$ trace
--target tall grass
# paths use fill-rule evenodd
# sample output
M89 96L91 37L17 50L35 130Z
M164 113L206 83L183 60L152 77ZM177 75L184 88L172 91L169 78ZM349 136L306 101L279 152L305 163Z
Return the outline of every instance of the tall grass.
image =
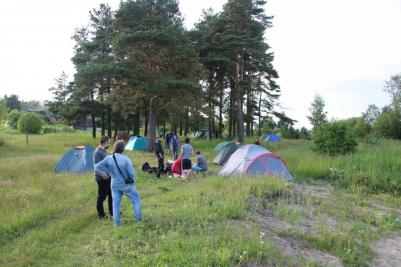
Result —
M376 144L372 145L361 142L360 143L355 153L341 156L332 157L318 153L313 151L313 143L309 141L299 140L285 140L283 143L267 145L270 150L276 152L281 155L286 162L291 172L296 179L303 179L307 178L320 179L329 179L336 180L348 187L363 187L367 190L374 192L384 192L399 195L401 192L401 157L399 156L401 149L401 142L393 140L381 140ZM338 170L337 175L330 169Z

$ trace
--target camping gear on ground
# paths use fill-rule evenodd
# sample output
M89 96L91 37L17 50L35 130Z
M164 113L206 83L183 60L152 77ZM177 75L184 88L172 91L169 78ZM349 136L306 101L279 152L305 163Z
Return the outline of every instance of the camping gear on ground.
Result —
M142 166L142 171L144 172L148 172L150 174L157 173L158 169L157 167L151 167L148 162L145 162Z
M119 171L124 180L125 183L128 184L133 184L134 182L133 178L129 177L130 176L126 177L125 177L119 166L115 157L115 153L112 154L112 155L115 163L117 167L117 168Z
M229 159L230 157L241 145L234 142L227 142L229 143L225 144L217 155L213 160L213 163L220 165L224 165Z
M219 153L224 146L228 143L230 142L220 142L222 143L217 144L214 149L215 152L218 153Z
M267 134L263 136L262 140L265 142L281 142L281 138L278 136L274 134Z
M130 140L125 147L125 150L136 151L146 150L148 147L148 142L146 138L142 137L133 136Z
M262 175L278 177L282 178L286 180L292 180L292 177L287 168L287 167L281 158L275 154L269 151L263 147L251 144L253 145L246 145L239 148L232 154L230 158L218 171L218 175L225 176L229 176Z
M68 173L79 173L94 172L94 167L93 158L94 148L90 146L77 146L79 147L72 148L69 152L65 153L55 167L54 171L57 173L67 172Z

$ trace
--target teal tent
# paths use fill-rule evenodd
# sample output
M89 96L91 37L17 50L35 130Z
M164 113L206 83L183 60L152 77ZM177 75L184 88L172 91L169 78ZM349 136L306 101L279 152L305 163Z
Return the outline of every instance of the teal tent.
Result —
M127 144L125 148L125 150L135 151L146 150L148 147L148 143L147 139L146 139L142 137L132 137L128 143Z
M217 144L214 149L215 152L218 153L222 150L221 149L229 142L222 142L218 144Z
M234 142L229 142L223 146L220 151L214 159L213 158L213 163L220 165L222 165L226 163L229 159L230 157L241 145L238 144Z
M89 146L81 146L72 148L69 152L65 153L53 170L57 173L67 172L68 173L84 173L94 171L93 155L94 151L93 147Z

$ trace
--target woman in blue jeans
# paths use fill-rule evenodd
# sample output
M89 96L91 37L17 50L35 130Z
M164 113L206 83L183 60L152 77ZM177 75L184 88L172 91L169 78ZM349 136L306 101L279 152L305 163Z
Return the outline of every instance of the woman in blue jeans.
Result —
M141 200L135 186L136 175L132 163L128 157L122 154L124 151L125 145L124 141L120 140L114 144L114 153L95 165L95 173L103 177L107 177L108 176L112 178L111 183L111 187L113 202L113 213L115 227L121 225L120 214L120 203L123 195L125 195L132 201L136 221L142 221L141 204ZM131 183L126 183L129 176L134 181Z

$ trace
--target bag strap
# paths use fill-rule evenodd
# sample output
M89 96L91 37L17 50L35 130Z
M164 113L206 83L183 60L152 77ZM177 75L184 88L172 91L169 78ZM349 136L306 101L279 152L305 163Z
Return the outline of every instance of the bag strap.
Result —
M115 153L111 154L113 155L113 158L116 165L119 171L123 178L125 178L124 175L121 170L117 162L115 155Z

